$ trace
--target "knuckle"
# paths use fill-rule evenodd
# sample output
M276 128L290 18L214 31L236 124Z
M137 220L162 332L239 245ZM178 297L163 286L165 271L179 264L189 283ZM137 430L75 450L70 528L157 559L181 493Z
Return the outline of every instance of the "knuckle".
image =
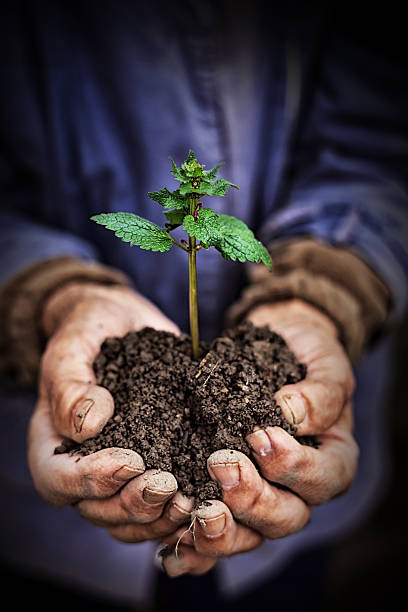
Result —
M99 501L91 500L83 500L74 505L75 509L80 517L97 526L104 527L113 527L121 524L120 520L114 516L112 516L112 513L107 513L105 508Z
M269 527L268 539L278 539L292 535L300 531L306 526L310 519L311 511L306 505L302 511L296 513L286 514L281 520L277 521Z
M299 531L305 527L309 523L311 516L311 510L309 506L304 505L302 511L298 513L297 519L293 520L288 526L289 534L295 533Z
M276 505L273 500L272 503L268 505L267 511L258 512L260 511L255 511L245 519L245 525L251 529L258 532L271 539L276 536L274 535L277 528L276 513Z
M122 489L119 495L119 501L121 509L130 522L142 525L144 524L151 523L159 518L163 511L163 506L157 507L153 506L149 507L142 501L140 492L133 489L128 485Z
M73 409L77 399L76 394L73 393L74 389L72 385L66 384L56 384L52 385L51 392L51 399L55 409L59 409L60 408L64 410L71 412Z
M286 451L281 454L278 462L276 462L275 469L275 477L286 477L291 476L296 479L298 474L304 469L305 465L305 458L301 448L294 450Z
M147 539L142 531L136 527L127 525L123 526L107 528L108 533L116 540L125 543L139 543L144 541Z
M253 496L245 495L242 504L233 512L234 518L245 521L248 526L254 526L257 521L254 517L258 508L263 505L263 501L265 494L265 488L266 484L265 480L261 480L261 486L256 488L252 495ZM269 496L268 511L272 511L274 506L275 498L272 489Z
M86 501L83 501L78 503L75 507L78 514L81 518L88 519L90 515L89 512Z
M75 438L81 435L81 439L88 436L83 423L90 422L85 418L91 410L95 402L91 399L85 398L90 385L71 380L65 381L55 380L50 382L48 391L51 408L57 423L65 430L66 428Z
M34 471L32 474L34 487L40 496L50 505L56 508L60 508L70 504L76 503L80 497L80 486L76 487L73 484L72 479L70 475L61 471L50 474Z
M350 442L349 448L348 450L346 463L344 469L343 485L339 495L342 494L348 490L354 481L356 475L359 455L359 448L354 438Z
M135 498L135 496L130 493L127 487L124 487L120 492L119 496L119 500L120 506L126 517L130 519L136 518L138 508L138 504Z
M175 530L174 526L172 526L167 523L162 522L158 521L157 523L151 523L150 527L152 534L152 538L161 538L166 537L172 534Z
M40 483L34 479L34 485L37 492L44 501L51 506L55 508L61 508L69 504L69 500L63 494L59 492L54 488Z
M106 475L98 473L93 473L91 474L84 474L82 478L82 486L84 493L84 497L89 498L100 498L107 497L111 494L112 490L112 483L110 479Z
M232 545L225 541L225 538L222 536L219 538L210 539L206 538L200 538L196 539L195 543L195 547L196 551L206 556L214 558L218 558L230 555L232 552Z

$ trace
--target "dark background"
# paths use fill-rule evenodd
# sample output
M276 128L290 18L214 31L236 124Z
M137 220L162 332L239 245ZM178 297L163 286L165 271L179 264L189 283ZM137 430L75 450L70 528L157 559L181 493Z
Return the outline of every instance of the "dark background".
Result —
M395 335L393 375L391 379L387 406L388 428L391 450L391 475L384 495L370 517L362 526L342 540L336 545L331 559L327 598L327 606L332 612L343 611L355 606L365 608L369 602L379 606L383 604L390 605L390 596L397 602L406 601L407 561L407 524L408 510L407 477L408 465L407 452L408 416L407 385L408 339L408 316Z

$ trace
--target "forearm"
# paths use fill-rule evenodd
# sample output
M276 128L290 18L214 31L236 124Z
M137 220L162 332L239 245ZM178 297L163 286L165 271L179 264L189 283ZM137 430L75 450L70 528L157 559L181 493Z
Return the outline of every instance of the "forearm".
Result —
M282 301L290 299L301 299L326 314L336 325L340 338L353 362L357 361L376 336L386 329L391 302L390 292L386 284L362 259L346 248L337 248L316 239L295 238L291 240L278 242L270 246L274 267L273 274L264 271L261 266L253 266L249 268L249 285L243 293L240 300L232 306L228 313L228 324L234 324L243 319L251 310L262 304Z
M71 282L94 283L104 285L120 285L127 286L131 283L120 271L78 258L61 256L43 260L25 268L8 280L0 292L0 370L16 377L22 385L35 386L38 374L41 355L45 344L45 334L42 325L44 304L58 289Z

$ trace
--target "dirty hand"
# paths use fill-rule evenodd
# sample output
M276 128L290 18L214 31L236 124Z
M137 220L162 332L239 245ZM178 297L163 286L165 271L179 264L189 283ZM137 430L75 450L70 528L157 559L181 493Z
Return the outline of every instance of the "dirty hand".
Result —
M350 363L337 337L336 327L329 318L311 306L299 300L259 306L251 312L248 318L257 326L267 325L284 338L299 360L307 365L307 375L303 381L283 387L276 393L276 398L286 418L298 427L298 435L317 435L321 445L318 449L302 445L280 427L259 428L247 437L259 472L249 458L237 451L222 450L212 454L208 460L209 473L222 487L223 501L212 501L210 506L202 506L194 512L192 529L183 535L177 551L164 559L163 566L168 575L177 576L185 573L202 574L212 568L218 558L255 549L265 538L273 539L287 536L303 528L309 520L311 507L325 502L346 490L354 478L357 462L358 450L352 434L352 417L351 398L354 387L354 380ZM175 545L186 528L180 528L177 532L163 539L166 544ZM275 487L274 482L284 487Z
M42 324L49 340L42 359L38 402L30 424L28 447L30 471L39 494L49 503L56 506L75 505L79 513L93 523L107 528L115 538L125 539L130 528L133 542L156 538L173 532L189 515L192 503L177 492L177 482L171 473L146 470L142 458L134 451L117 448L106 449L81 458L67 454L53 454L63 436L81 442L99 433L114 411L113 398L107 390L97 385L91 365L105 337L123 335L130 330L137 330L147 326L178 333L179 329L150 302L130 289L122 287L109 287L88 283L70 283L55 292L45 305Z

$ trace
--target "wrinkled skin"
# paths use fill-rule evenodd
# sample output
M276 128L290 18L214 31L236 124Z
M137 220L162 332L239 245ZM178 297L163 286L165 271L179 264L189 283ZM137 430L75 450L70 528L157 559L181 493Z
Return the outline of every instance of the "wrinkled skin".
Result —
M317 434L323 443L319 449L303 446L280 428L258 429L247 437L253 452L252 460L237 451L217 451L208 458L209 476L221 484L224 498L193 511L193 501L177 491L177 482L172 474L145 469L142 458L130 449L105 449L77 460L67 454L54 455L54 449L64 436L80 442L99 433L114 411L113 399L107 390L96 385L91 364L106 336L123 336L128 331L148 326L178 333L178 328L149 301L127 288L70 283L59 290L44 305L43 326L49 340L42 360L38 402L30 424L29 441L29 464L34 483L40 495L54 506L74 505L81 516L96 525L104 527L117 540L133 543L156 539L168 544L177 544L177 552L164 558L163 565L169 576L177 576L184 573L203 574L213 567L219 557L253 550L266 538L280 538L302 529L309 521L311 506L324 503L347 489L355 474L358 452L352 433L352 413L351 400L354 384L350 363L338 339L335 325L323 314L299 300L259 306L247 317L256 325L267 325L284 337L299 360L307 364L308 370L306 379L283 388L275 395L286 417L297 426L299 435Z

